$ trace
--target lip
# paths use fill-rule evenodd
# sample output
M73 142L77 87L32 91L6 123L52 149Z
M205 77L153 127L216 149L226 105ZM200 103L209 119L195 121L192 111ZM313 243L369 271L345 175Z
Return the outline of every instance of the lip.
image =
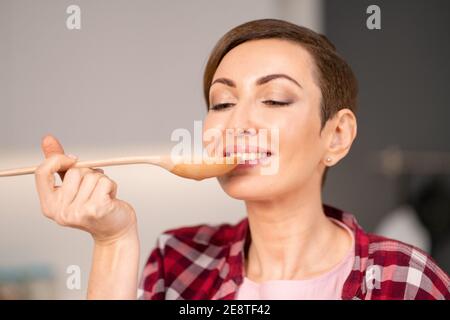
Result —
M248 145L230 145L225 147L224 146L223 153L225 157L227 153L235 152L234 153L265 153L269 152L272 154L271 150L265 149L258 146Z
M238 161L240 162L233 171L245 169L253 168L268 161L270 161L270 157L274 155L272 151L258 146L250 145L228 145L223 150L223 156L226 157L232 154L243 154L244 157L255 156L257 157L253 159L246 159L244 160L240 156Z

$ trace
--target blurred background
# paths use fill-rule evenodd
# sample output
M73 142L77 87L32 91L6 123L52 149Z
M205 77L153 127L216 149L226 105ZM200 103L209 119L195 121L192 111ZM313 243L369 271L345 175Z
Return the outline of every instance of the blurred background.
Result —
M202 95L202 72L211 49L219 38L232 27L250 20L262 18L281 18L326 34L355 71L360 87L357 139L348 157L329 172L323 201L353 213L364 228L416 245L429 252L444 270L450 272L450 127L449 58L450 1L278 0L215 1L207 0L98 1L78 0L0 0L0 169L36 164L42 161L39 145L42 136L49 132L60 138L67 152L77 155L83 160L113 156L155 154L167 151L175 144L169 139L174 128L186 128L193 133L194 121L203 119L206 113ZM60 227L41 216L33 175L0 178L0 298L56 299L81 299L85 297L93 244L90 236L80 231ZM130 202L136 210L139 221L143 265L155 243L156 236L165 229L200 223L234 223L246 216L243 204L226 196L214 179L199 182L180 179L155 167L138 165L110 168L104 171L119 184L118 196ZM66 27L67 7L75 4L81 8L81 30L70 30ZM369 30L366 25L368 5L377 4L381 10L381 30ZM80 270L81 286L67 284L73 268Z

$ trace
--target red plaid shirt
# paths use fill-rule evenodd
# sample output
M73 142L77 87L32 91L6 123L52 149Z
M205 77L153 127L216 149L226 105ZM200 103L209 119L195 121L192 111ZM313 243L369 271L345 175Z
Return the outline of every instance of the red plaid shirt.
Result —
M237 291L244 279L244 250L249 244L248 218L235 225L224 224L217 226L204 225L175 229L164 232L158 239L156 248L152 252L144 269L140 286L143 299L234 299ZM325 205L325 214L344 223L353 231L355 239L355 258L353 268L344 285L341 299L450 299L449 278L426 253L416 248L398 241L366 233L358 224L353 215Z

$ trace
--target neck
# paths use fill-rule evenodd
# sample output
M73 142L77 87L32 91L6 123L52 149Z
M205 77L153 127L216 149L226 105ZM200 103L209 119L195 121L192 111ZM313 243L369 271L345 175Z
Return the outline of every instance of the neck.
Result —
M296 192L273 199L261 201L247 201L246 205L251 235L251 242L246 263L246 269L247 277L258 282L269 280L298 279L310 277L326 271L338 263L343 257L349 248L351 241L345 231L328 219L323 211L320 186L317 188L305 188Z

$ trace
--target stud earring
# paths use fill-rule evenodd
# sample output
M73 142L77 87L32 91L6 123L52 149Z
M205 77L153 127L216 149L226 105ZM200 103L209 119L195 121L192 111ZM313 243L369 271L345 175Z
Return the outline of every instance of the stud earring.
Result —
M331 162L332 159L329 157L327 157L326 160L327 162Z

